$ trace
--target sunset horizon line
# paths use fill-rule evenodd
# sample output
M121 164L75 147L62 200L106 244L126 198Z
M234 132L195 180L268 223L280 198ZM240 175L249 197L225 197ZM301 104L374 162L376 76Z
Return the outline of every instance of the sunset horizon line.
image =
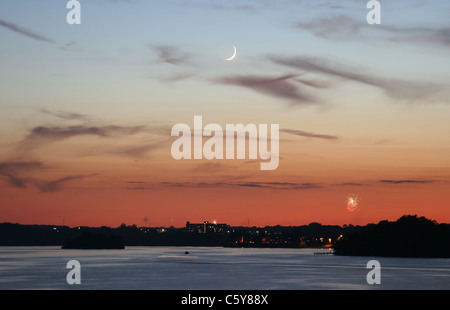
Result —
M229 224L225 221L207 220L193 222L189 220L185 221L185 225L169 225L165 224L159 225L139 225L135 223L129 224L123 222L118 225L77 225L71 226L66 224L62 224L26 223L8 221L0 222L0 225L4 224L8 224L28 226L52 226L57 227L80 228L100 228L104 227L111 228L118 228L124 225L128 227L131 226L135 226L139 228L171 228L175 229L186 228L187 223L194 224L200 224L207 223L217 225L226 225L230 227L264 228L265 227L293 227L308 226L312 224L319 224L323 226L337 226L341 227L348 226L365 226L385 221L394 222L403 217L407 216L411 216L419 218L424 218L434 222L437 224L450 224L450 222L440 222L433 218L422 215L406 213L393 219L385 219L370 221L364 224L352 224L354 223L338 224L326 223L318 221L311 221L307 223L291 225L282 224L268 225L247 225Z

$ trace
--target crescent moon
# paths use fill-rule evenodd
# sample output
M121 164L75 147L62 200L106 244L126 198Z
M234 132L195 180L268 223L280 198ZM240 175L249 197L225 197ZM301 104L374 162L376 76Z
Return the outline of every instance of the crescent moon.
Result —
M234 46L234 51L233 55L229 58L225 59L226 61L230 61L234 59L236 57L237 51L236 47L234 45L233 48Z

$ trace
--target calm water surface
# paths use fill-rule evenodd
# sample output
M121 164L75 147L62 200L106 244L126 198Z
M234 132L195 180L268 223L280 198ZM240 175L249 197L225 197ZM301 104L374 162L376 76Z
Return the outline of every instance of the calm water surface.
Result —
M310 289L450 289L450 259L383 258L379 257L348 257L328 255L312 255L318 249L267 249L196 247L128 247L124 250L63 250L58 247L0 247L0 289L192 289L219 289L230 290L253 289L270 290L285 289L289 290ZM366 280L366 275L370 270L365 267L370 259L377 259L381 265L381 285L369 285ZM78 260L81 265L81 285L67 285L66 276L69 271L66 267L68 260Z

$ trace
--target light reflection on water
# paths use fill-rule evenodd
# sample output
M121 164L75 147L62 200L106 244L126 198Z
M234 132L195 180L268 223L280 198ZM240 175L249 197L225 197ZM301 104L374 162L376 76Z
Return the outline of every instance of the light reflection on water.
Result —
M202 247L128 247L123 250L63 250L58 247L0 247L0 289L236 289L274 289L442 289L450 289L450 259L349 257L328 255L313 255L318 249L265 249ZM66 263L73 258L81 263L81 285L68 285L66 281L67 270ZM365 268L369 259L378 259L381 264L381 285L367 285L366 276L370 270ZM186 256L185 251L190 251Z

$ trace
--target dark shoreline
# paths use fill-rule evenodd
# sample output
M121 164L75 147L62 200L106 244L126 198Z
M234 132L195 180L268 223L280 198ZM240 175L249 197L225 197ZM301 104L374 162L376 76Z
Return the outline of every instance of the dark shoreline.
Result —
M450 258L450 224L439 224L424 217L419 217L411 215L407 215L400 217L396 222L381 221L377 224L367 225L357 232L343 237L334 245L335 255L356 256L402 257L427 258Z
M335 225L323 225L316 223L300 226L235 227L229 226L220 232L197 233L184 228L138 227L134 225L128 226L124 224L116 228L104 227L76 227L45 225L26 225L7 223L0 223L0 246L60 246L64 249L122 249L128 246L166 246L268 248L299 248L334 249L334 255L353 256L402 257L433 258L450 258L450 224L439 224L424 217L418 217L414 215L406 215L393 222L381 221L377 224L369 224L365 226L344 225L343 227Z

